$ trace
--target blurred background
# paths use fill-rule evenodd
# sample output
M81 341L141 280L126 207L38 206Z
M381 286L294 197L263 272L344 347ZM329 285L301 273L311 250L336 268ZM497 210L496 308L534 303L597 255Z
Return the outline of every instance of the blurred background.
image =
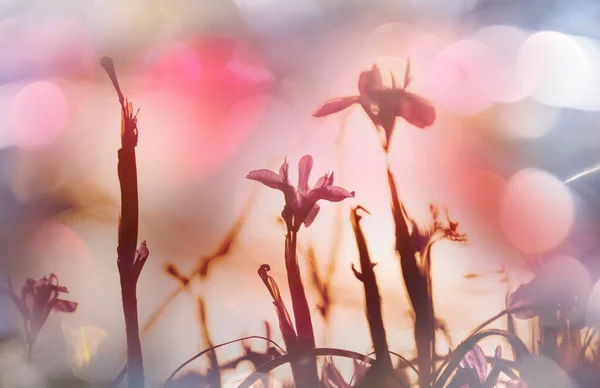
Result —
M158 386L180 363L206 347L198 323L198 295L206 301L207 327L215 344L246 335L264 335L264 320L278 328L271 298L255 271L266 262L287 298L283 253L285 229L278 220L284 203L281 193L244 178L251 169L277 169L287 157L293 182L297 179L297 162L304 153L314 156L312 184L326 171L335 171L336 184L356 192L356 198L339 203L323 203L314 225L299 232L301 263L311 303L319 344L368 353L370 346L362 289L349 268L358 258L349 221L350 206L361 204L372 213L362 221L380 284L390 347L408 358L415 357L410 310L395 252L384 159L374 127L359 106L319 120L310 115L327 98L357 95L358 74L378 63L388 87L392 76L401 81L409 57L413 79L410 90L436 105L437 121L424 131L398 119L389 157L407 210L424 228L430 223L429 202L447 207L470 241L465 245L441 241L432 253L436 312L445 322L452 341L458 344L472 328L504 308L507 291L532 278L531 262L558 255L572 256L585 264L595 282L600 272L596 259L600 201L597 197L600 141L597 125L600 108L600 4L592 1L560 0L511 1L483 0L175 0L77 1L1 0L0 9L0 274L19 286L26 277L37 278L53 272L70 291L69 299L80 303L76 314L52 314L35 345L34 359L48 376L69 371L88 381L112 381L124 364L125 338L116 254L119 190L116 167L120 128L120 109L116 93L98 62L103 55L113 57L122 89L139 112L138 168L140 201L140 240L146 240L151 253L138 285L140 323L153 322L142 338L149 386ZM331 261L336 263L332 277L324 280L332 294L327 325L319 314L320 294L311 281L306 251L312 246L318 269L324 275ZM201 277L192 274L214 251L243 214L229 254L210 263ZM0 299L4 313L0 322L2 333L20 329L20 318L8 299ZM166 272L167 264L194 280L156 315L157 310L182 284ZM218 354L223 362L240 354L241 346L234 345ZM445 352L450 345L439 340L438 351ZM518 332L526 338L529 327L521 325ZM272 338L282 342L276 329Z

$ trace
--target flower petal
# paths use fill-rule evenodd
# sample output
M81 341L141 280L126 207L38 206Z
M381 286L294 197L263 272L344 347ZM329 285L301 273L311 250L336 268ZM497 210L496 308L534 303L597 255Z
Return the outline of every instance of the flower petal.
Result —
M329 176L330 175L326 174L324 175L318 179L313 189L319 188L325 186L329 178Z
M338 202L343 200L347 198L351 198L355 197L355 191L350 192L345 189L338 186L321 186L323 187L316 188L310 191L307 196L308 197L316 202L318 200L325 200L333 202Z
M286 158L280 167L279 172L279 176L283 183L289 184L289 163L287 162L287 158Z
M358 88L361 95L370 99L372 92L383 89L383 85L382 81L381 74L377 65L373 65L371 69L372 70L360 72Z
M272 171L265 169L260 169L258 170L254 170L248 173L246 177L248 179L257 181L271 188L276 189L282 190L282 186L284 183L283 179L277 174Z
M448 385L447 388L469 388L471 382L475 382L479 379L476 375L477 372L473 369L469 368L463 368L459 367L456 372L453 378Z
M492 368L494 368L498 362L502 359L502 350L500 346L498 345L495 350L495 353L494 358L492 362Z
M509 295L507 299L506 305L508 310L524 308L520 310L513 313L513 316L518 319L524 320L533 318L539 315L539 310L534 304L535 297L530 296L530 288L528 284L526 284L521 286L516 290Z
M353 360L354 366L354 377L353 381L361 381L368 371L370 367L370 365L365 362L361 361Z
M303 222L305 226L305 227L309 227L312 223L318 214L320 210L320 206L319 205L315 203L304 219Z
M141 242L140 247L136 250L136 254L135 261L142 260L146 260L149 255L149 249L148 249L146 241L145 240Z
M71 313L75 311L78 305L78 303L70 301L59 299L58 298L53 306L54 310L62 312L66 312Z
M349 97L334 98L326 101L318 108L311 114L315 117L323 117L343 110L360 101L360 96L351 96Z
M474 369L476 372L481 384L484 384L487 377L487 373L488 367L486 358L485 354L482 349L479 345L475 345L470 351L466 353L462 361L463 367Z
M313 159L311 155L304 155L300 160L298 166L299 173L298 178L298 184L297 189L300 194L304 195L309 191L308 181L313 165Z
M331 387L344 388L350 388L350 385L345 381L340 372L336 367L333 362L331 358L325 361L322 372L322 378L327 385Z

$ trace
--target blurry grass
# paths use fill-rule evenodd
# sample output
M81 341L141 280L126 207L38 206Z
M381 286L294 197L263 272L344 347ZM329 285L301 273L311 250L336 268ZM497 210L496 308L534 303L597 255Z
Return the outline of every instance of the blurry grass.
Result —
M179 280L186 279L186 282L181 282L179 286L151 313L146 321L142 326L140 332L142 336L149 331L166 310L170 303L189 287L189 282L196 278L204 280L208 277L211 266L220 261L225 259L230 255L252 209L258 198L259 188L254 188L248 197L240 213L232 226L212 253L198 258L194 267L187 275L181 275L173 264L167 263L165 267L166 271L172 275L176 273Z

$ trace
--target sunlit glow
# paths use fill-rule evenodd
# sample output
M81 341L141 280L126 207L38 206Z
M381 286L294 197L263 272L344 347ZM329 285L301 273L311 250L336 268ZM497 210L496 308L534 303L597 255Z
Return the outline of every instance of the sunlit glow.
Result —
M591 63L582 46L569 36L558 32L550 31L543 31L531 35L522 47L519 59L519 72L527 79L535 79L535 88L532 96L540 102L551 106L571 108L575 108L580 105L588 90L588 85L591 81L592 73Z
M54 314L36 349L56 342L49 327L62 322L68 351L57 362L68 362L77 376L113 377L124 364L125 339L115 249L120 188L116 173L121 111L112 86L97 64L98 53L115 56L120 84L138 112L139 142L136 149L140 194L140 239L148 239L151 255L138 284L140 325L178 284L164 272L164 262L175 263L184 275L191 274L197 258L213 252L238 215L250 192L260 184L243 178L251 169L277 169L287 156L292 184L296 184L298 158L308 153L315 157L311 185L325 172L335 171L335 184L356 192L356 197L342 203L320 203L322 210L312 226L299 230L299 259L310 303L314 306L318 294L307 278L305 248L313 246L321 269L325 268L338 232L340 236L337 267L332 284L333 307L328 327L313 309L318 344L368 353L372 344L364 311L364 292L349 266L358 263L358 252L348 217L351 206L362 205L372 213L361 220L381 290L389 345L408 359L415 355L412 321L395 242L386 169L388 159L407 212L423 227L430 226L429 202L448 207L450 216L469 237L468 246L443 241L435 246L433 272L436 313L447 322L455 346L476 325L505 308L505 285L495 266L509 255L545 253L567 238L573 221L573 200L568 189L548 172L532 169L522 170L507 181L499 169L513 171L518 162L486 136L494 125L510 137L536 139L552 131L562 114L558 108L600 109L598 44L594 41L547 31L533 35L512 26L490 26L468 35L460 28L398 23L360 24L382 16L369 14L350 27L336 24L335 41L325 50L310 30L307 48L294 46L306 37L279 35L250 42L187 34L199 11L215 9L224 20L235 14L249 20L255 29L321 15L323 4L316 0L295 2L291 8L279 0L236 0L234 5L216 0L193 6L191 0L175 1L175 11L133 0L115 15L105 3L96 1L87 17L98 52L94 54L88 41L72 37L77 56L56 49L68 34L49 35L53 49L39 47L36 70L78 75L67 84L96 90L88 95L66 87L64 81L41 81L21 85L9 78L0 88L0 132L0 146L44 147L43 152L23 150L2 167L13 195L30 207L49 192L77 200L77 206L50 221L34 225L33 239L22 247L31 261L31 277L56 273L79 306L76 315ZM195 280L165 311L153 329L142 335L147 382L162 381L181 362L206 346L198 329L197 296L206 297L208 329L215 344L246 335L264 335L264 320L270 322L274 341L282 342L271 297L256 274L259 264L268 263L291 310L283 256L285 227L277 222L285 201L281 192L260 186L258 198L233 245L231 255L216 261L207 280ZM385 86L402 82L409 58L413 80L408 90L434 102L438 115L435 124L421 131L398 117L388 156L383 154L375 126L359 105L321 120L308 114L323 98L356 95L359 73L379 65ZM455 14L470 9L477 1L431 0L406 6ZM252 370L247 362L230 374L223 373L225 387L234 386ZM240 343L218 350L222 363L241 355ZM287 365L274 372L276 388L291 376ZM102 223L87 218L100 207L109 214ZM86 192L95 182L113 198ZM596 166L566 180L566 184L600 169ZM94 82L80 81L90 71L102 73ZM497 344L495 340L481 345L491 355ZM514 246L488 243L503 239L502 231ZM265 349L264 341L251 341L256 352ZM449 345L440 339L438 351L445 354ZM206 358L189 367L205 370Z
M447 110L460 115L471 115L482 112L491 106L492 102L484 90L484 85L486 78L491 76L488 62L493 56L491 49L487 46L479 42L466 39L448 45L438 54L431 66L429 76L429 85L432 91L433 97L439 108Z
M544 136L554 129L561 115L561 109L542 104L531 99L527 99L513 104L505 105L499 108L497 119L498 128L502 133L511 137L520 138L538 138Z
M17 142L23 148L34 148L41 147L50 143L57 137L67 124L69 117L69 104L64 94L58 85L49 81L38 81L25 86L14 98L10 119L11 127Z
M573 221L574 208L573 199L568 188L559 180L547 172L537 169L529 168L520 171L511 177L503 194L501 209L501 220L504 232L513 245L526 254L537 254L545 252L559 245L570 232Z

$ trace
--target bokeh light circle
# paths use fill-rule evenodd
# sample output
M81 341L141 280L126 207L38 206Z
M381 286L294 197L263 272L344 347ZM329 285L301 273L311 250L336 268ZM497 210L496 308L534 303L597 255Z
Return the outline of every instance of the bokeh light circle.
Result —
M594 327L600 329L600 281L597 281L593 287L588 299L586 312L585 319L585 325L589 327Z
M460 115L472 115L482 112L491 106L492 102L483 90L485 80L488 76L489 58L493 57L492 50L487 46L470 38L452 43L440 51L433 61L429 70L429 85L433 95L433 99L441 108Z
M497 119L498 130L509 137L530 139L543 137L553 130L561 116L562 111L558 108L542 104L532 99L529 99L512 104L505 105L499 108Z
M500 214L503 231L510 242L523 253L530 254L539 254L555 248L567 237L573 224L574 204L570 190L558 179L546 171L533 168L527 168L518 172L510 178L502 196Z
M456 198L457 210L457 214L463 214L473 222L479 229L483 228L492 231L500 231L500 222L499 217L502 195L506 186L506 180L492 170L484 169L475 169L459 177L453 191Z
M16 139L16 143L23 148L37 148L49 144L58 136L68 123L69 115L69 105L66 97L60 87L51 81L37 81L29 84L22 88L14 98L10 115L10 122L12 131Z
M496 102L509 103L521 100L532 93L535 85L535 80L531 77L527 77L518 70L518 61L522 46L528 38L528 34L516 27L504 25L494 25L484 27L473 34L471 38L488 46L490 50L486 51L485 66L489 75L481 80L482 92L489 98Z
M542 31L531 35L523 45L519 57L519 71L525 78L535 79L535 88L532 96L541 103L558 107L575 108L583 101L588 89L588 84L593 74L590 62L582 46L569 36L555 31Z
M51 220L44 223L34 236L32 244L33 251L41 271L40 276L46 276L50 273L57 275L59 282L67 287L70 293L69 297L83 306L88 307L94 295L89 291L94 289L94 284L96 280L96 266L92 255L86 244L76 231L67 225L58 221Z

